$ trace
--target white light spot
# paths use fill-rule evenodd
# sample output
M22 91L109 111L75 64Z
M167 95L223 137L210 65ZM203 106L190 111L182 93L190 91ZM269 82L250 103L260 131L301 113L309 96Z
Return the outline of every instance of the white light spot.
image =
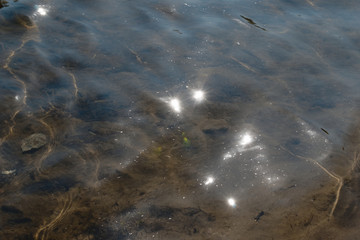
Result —
M176 98L170 100L170 105L173 110L178 113L182 110L181 109L180 101Z
M47 14L47 10L41 7L36 11L41 15L44 16Z
M311 130L308 130L306 131L308 135L312 138L316 137L317 133L315 131Z
M236 206L236 202L233 198L229 198L227 201L228 203L231 207L235 207Z
M15 98L17 101L21 98L17 95L16 94Z
M253 137L249 134L247 133L243 135L240 141L240 145L245 146L251 143L252 141L253 143Z
M193 97L197 102L200 102L204 100L204 95L205 95L203 91L201 90L196 90L195 92L194 90Z
M233 157L231 153L229 152L225 154L223 158L223 160L226 160Z
M36 9L37 7L35 15L37 15L46 16L48 12L48 9L43 6L39 5L38 6L37 4Z
M203 183L206 185L212 184L214 182L214 178L212 177L208 177L206 181Z
M278 176L274 176L272 177L267 177L266 179L269 184L274 184L280 180Z

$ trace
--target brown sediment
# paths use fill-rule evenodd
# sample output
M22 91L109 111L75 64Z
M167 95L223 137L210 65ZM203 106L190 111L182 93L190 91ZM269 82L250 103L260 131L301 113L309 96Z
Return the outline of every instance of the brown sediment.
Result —
M88 156L86 157L89 159L90 159L95 162L95 165L93 173L93 177L94 185L95 187L99 187L99 176L101 164L100 159L98 155L95 150L90 147L86 147L86 151ZM87 164L86 162L85 160L85 164Z
M345 228L352 232L356 229L353 228L358 225L360 217L359 206L359 198L360 184L359 186L360 178L360 172L359 163L360 159L359 148L359 143L360 133L357 125L354 130L349 133L347 141L349 146L346 148L353 152L352 158L347 161L351 164L351 166L344 177L344 186L341 190L341 194L342 196L339 200L339 207L334 211L335 221L339 227Z
M38 36L39 35L31 36L30 34L36 34L39 32L35 24L33 28L37 31L28 33L26 32L23 37L22 41L19 47L14 50L12 50L7 58L6 57L5 63L3 66L3 68L9 72L17 82L19 82L23 87L23 95L24 93L23 100L23 104L26 105L27 93L27 87L25 82L18 77L14 71L9 65L16 54L18 52L24 47L26 43L32 40L39 41Z
M296 155L286 150L286 151L295 156L312 162L318 166L329 176L337 180L337 185L335 191L331 185L325 186L319 189L318 196L320 197L329 196L328 202L332 207L326 211L330 210L329 217L328 219L324 218L322 220L310 227L305 236L304 239L334 239L338 240L347 239L356 239L358 235L358 226L360 217L359 204L359 199L358 194L360 190L360 170L359 165L360 157L358 148L359 146L359 135L358 126L350 128L349 133L344 140L344 143L347 147L347 152L343 148L342 152L334 152L334 155L331 160L334 168L341 172L341 176L334 173L320 164L316 164L313 160ZM326 209L326 203L323 208ZM298 208L301 209L301 204Z
M181 163L183 160L179 159L179 146L177 144L168 148L168 139L158 145L163 147L161 152L150 149L143 153L138 160L136 166L128 168L122 171L118 171L107 179L102 179L98 185L87 190L75 187L73 191L77 191L78 196L76 202L77 208L72 207L71 199L66 199L63 201L59 201L59 208L54 211L53 217L39 227L34 236L37 239L60 239L66 236L62 231L65 228L76 236L84 235L88 231L89 236L96 236L100 237L110 233L100 233L98 228L107 221L114 224L118 222L120 228L120 232L137 231L134 235L141 234L144 229L151 231L159 231L165 227L169 230L175 227L175 231L179 231L177 235L182 235L181 230L171 224L167 223L167 217L171 217L179 220L185 217L191 220L193 216L197 216L205 219L210 218L210 215L197 208L184 208L164 206L154 202L150 209L146 208L142 210L135 206L146 198L151 202L151 199L165 191L164 186L168 191L168 185L178 186L176 191L183 191L189 187L182 184L184 171ZM140 217L142 211L150 214L144 218ZM83 223L80 230L76 224L79 221ZM130 218L126 214L135 214L135 218ZM181 139L181 134L179 137L173 136L171 138ZM70 193L66 193L62 196L71 196ZM166 179L167 183L165 186L163 178ZM189 225L190 231L195 231ZM199 224L198 220L192 224ZM82 205L88 206L86 207L79 207Z
M32 40L39 41L38 36L38 30L36 24L33 24L31 20L27 16L23 15L17 15L16 20L23 26L27 29L22 38L20 46L15 49L16 50L11 50L9 55L8 56L5 60L5 62L2 68L9 72L15 81L21 84L23 89L22 104L21 108L15 111L11 118L12 125L9 128L8 134L1 139L0 142L0 147L6 139L11 135L16 124L14 120L19 112L23 110L21 109L26 105L27 101L27 86L25 82L17 76L17 75L11 67L10 65L15 55L24 47L26 43Z
M327 175L336 180L337 184L336 185L336 196L330 212L329 214L329 218L332 218L334 212L336 208L337 204L339 200L340 194L341 189L343 185L343 178L334 173L333 173L322 165L317 161L311 158L307 158L293 153L282 146L279 147L295 157L311 162L317 166L327 174Z
M73 193L71 192L67 192L69 193L64 194L58 198L60 209L58 209L54 212L53 217L48 222L44 222L44 224L39 227L34 236L35 240L44 240L48 239L49 233L53 229L55 228L57 224L62 221L62 220L66 214L71 211L73 199Z
M12 124L9 128L8 133L8 134L4 136L4 137L0 139L0 146L5 142L8 137L12 135L14 127L15 127L16 123L14 120L19 112L21 111L19 110L17 110L12 116L10 120L11 120Z
M197 155L193 155L192 148L207 149L202 147L209 134L222 134L216 130L226 128L232 124L222 119L227 117L227 109L210 105L204 112L210 119L199 121L198 131L186 131L185 135L195 145L187 146L183 144L184 132L180 129L171 131L153 141L126 168L122 169L108 161L115 146L102 146L100 139L107 135L106 142L111 140L108 135L118 131L115 123L108 123L101 121L90 124L80 120L72 118L59 110L53 109L41 112L37 117L42 121L32 120L34 126L26 131L44 128L49 136L53 136L56 148L67 151L75 144L80 144L72 158L64 156L60 163L51 165L46 169L37 172L33 180L24 177L17 187L13 185L11 190L30 192L19 197L17 205L35 206L37 201L46 202L52 200L52 204L43 204L44 212L38 214L39 206L24 210L24 217L32 218L32 224L26 225L25 231L30 232L35 239L63 239L69 237L95 239L110 239L120 236L124 237L131 233L134 239L145 239L155 234L165 239L180 239L186 237L193 239L230 239L245 233L248 239L258 239L267 235L277 239L310 239L323 227L333 223L334 216L329 222L329 212L338 205L335 196L343 196L337 193L333 183L326 178L324 184L285 207L276 203L264 210L265 214L257 224L253 219L260 209L228 209L220 199L208 197L199 187L196 172L199 166ZM58 144L66 138L62 135L73 133L75 127L84 127L89 134L63 145ZM296 155L284 149L294 157L308 161L333 180L337 181L337 175L324 166L304 157ZM58 149L54 148L49 154L45 149L33 156L26 156L27 161L44 157L42 164ZM19 119L15 134L22 135L22 130L31 119ZM155 122L162 118L155 106L151 111ZM296 187L278 193L279 199L288 197L286 191L297 191ZM74 178L70 183L65 182L65 188L59 185L63 183L61 177ZM194 141L199 133L205 135L200 142ZM193 201L182 200L183 196L189 197L193 191ZM6 226L6 234L14 228ZM351 165L352 170L356 169L355 160ZM47 185L54 186L55 189L46 189ZM11 217L6 216L6 221L13 221ZM19 237L24 232L18 230ZM64 134L64 128L70 129ZM67 174L69 170L76 174ZM39 186L34 189L31 185ZM95 137L88 140L89 136ZM116 157L112 161L116 163Z
M48 143L47 144L47 148L45 152L42 155L36 162L34 165L38 172L41 173L41 167L42 163L51 153L53 151L55 139L54 132L52 128L49 124L45 122L44 118L39 120L40 123L48 130L49 136L50 138Z

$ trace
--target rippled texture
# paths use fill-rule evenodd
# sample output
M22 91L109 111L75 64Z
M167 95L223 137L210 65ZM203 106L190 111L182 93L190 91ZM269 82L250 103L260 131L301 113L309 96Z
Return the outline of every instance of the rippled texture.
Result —
M239 239L356 239L359 233L359 148L360 138L358 112L360 33L358 29L360 4L356 1L214 1L114 1L24 1L0 1L0 99L0 212L0 239Z

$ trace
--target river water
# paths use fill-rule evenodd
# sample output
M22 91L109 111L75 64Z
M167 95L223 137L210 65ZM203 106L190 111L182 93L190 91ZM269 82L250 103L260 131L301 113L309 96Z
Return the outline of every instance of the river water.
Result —
M0 15L0 138L0 239L216 239L358 239L360 172L358 161L360 140L359 103L360 35L358 24L360 20L360 3L356 1L315 0L293 1L208 0L150 1L105 0L101 1L42 1L21 0L1 2Z

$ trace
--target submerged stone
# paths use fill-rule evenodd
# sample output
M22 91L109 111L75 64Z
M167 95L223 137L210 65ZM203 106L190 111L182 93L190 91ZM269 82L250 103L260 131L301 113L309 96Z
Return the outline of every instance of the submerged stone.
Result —
M28 152L32 150L36 150L42 147L47 143L47 139L45 135L41 133L36 133L26 138L22 141L21 148L23 152Z

